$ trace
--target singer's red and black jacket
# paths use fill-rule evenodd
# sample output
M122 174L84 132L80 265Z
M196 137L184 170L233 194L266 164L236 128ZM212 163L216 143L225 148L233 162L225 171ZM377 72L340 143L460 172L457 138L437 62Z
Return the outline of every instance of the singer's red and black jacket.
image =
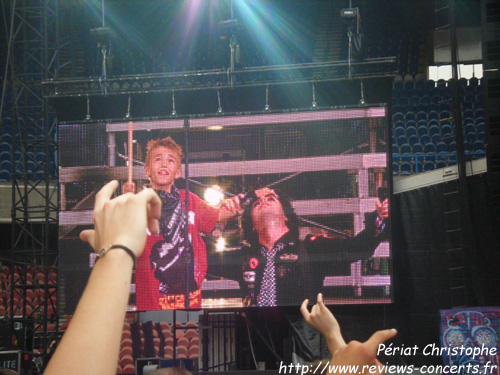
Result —
M194 276L198 290L206 275L207 269L207 256L206 245L199 233L207 234L213 231L218 219L218 209L209 206L195 194L189 192L189 211L188 216L189 234L189 238L191 242L194 256ZM135 277L136 293L136 305L138 311L151 310L156 310L160 309L159 302L160 295L159 288L159 281L154 275L154 271L151 267L150 257L152 249L155 243L165 240L161 234L155 235L148 234L144 251L137 261ZM181 189L179 191L183 210L185 210L186 191Z

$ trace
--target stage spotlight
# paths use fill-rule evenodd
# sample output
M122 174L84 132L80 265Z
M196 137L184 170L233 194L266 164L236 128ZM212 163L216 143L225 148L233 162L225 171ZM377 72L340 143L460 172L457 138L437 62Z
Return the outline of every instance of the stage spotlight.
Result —
M226 242L224 238L223 237L219 237L217 240L216 245L216 251L224 251L226 247Z
M176 116L177 113L175 107L175 93L176 92L172 91L172 109L171 114L172 116Z
M266 103L264 107L265 112L270 110L269 101L268 103L269 96L268 85L266 85Z
M220 95L219 90L217 90L217 94L218 104L217 114L222 114L223 112L223 110L221 104Z
M219 205L224 198L224 195L219 186L215 185L211 187L210 187L205 190L204 197L205 201L212 206L216 206Z
M315 91L315 87L313 83L312 88L312 98L311 109L316 110L318 107L316 100Z
M86 98L87 102L87 113L85 118L87 122L88 121L91 120L90 111L90 104L89 97L88 94Z

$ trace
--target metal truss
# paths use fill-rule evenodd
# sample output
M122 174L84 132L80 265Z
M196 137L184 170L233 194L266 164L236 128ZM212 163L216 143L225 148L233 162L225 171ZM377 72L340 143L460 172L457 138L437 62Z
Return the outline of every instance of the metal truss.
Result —
M33 359L30 363L25 364L27 373L39 373L45 365L45 359L50 350L49 346L58 340L57 286L56 267L57 250L53 244L57 226L58 198L56 156L58 151L56 115L49 107L42 91L41 81L56 78L58 69L58 0L15 0L10 3L7 68L12 88L12 117L13 129L11 149L12 175L12 236L10 272L11 297L6 316L23 355Z
M142 94L176 91L210 90L224 88L260 86L343 80L348 78L348 69L350 64L353 74L352 79L363 79L394 76L396 72L396 57L367 59L359 62L338 61L270 66L249 67L237 70L225 69L220 69L170 73L146 74L122 76L113 76L55 79L49 78L43 82L44 95L49 98Z

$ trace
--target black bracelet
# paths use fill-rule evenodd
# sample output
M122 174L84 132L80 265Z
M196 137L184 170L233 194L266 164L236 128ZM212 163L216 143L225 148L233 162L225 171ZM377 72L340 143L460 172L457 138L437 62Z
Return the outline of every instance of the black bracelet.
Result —
M102 249L97 255L96 261L104 256L109 250L116 249L120 249L124 250L132 257L133 261L133 266L135 269L136 261L136 256L134 252L129 248L123 245L117 244L113 245L109 245L108 247Z

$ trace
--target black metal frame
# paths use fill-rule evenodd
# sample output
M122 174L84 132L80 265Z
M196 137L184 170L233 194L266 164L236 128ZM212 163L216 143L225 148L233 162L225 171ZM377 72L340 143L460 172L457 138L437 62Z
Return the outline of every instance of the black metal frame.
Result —
M58 178L56 164L57 146L55 113L49 108L47 99L43 95L40 82L57 76L58 50L58 0L17 0L10 4L10 22L7 65L13 93L12 107L13 137L11 147L12 175L12 223L11 256L9 260L11 280L11 300L7 315L12 335L16 337L23 354L33 359L31 363L24 363L25 370L41 371L53 344L59 340L57 305L54 300L57 293L57 282L51 277L56 267L55 261L57 250L49 245L57 227L58 197L58 188L54 183ZM28 290L44 290L38 296L38 302L29 309L32 300L28 296ZM43 282L37 278L38 274L43 274ZM38 225L42 232L36 230ZM14 302L15 295L18 301Z

